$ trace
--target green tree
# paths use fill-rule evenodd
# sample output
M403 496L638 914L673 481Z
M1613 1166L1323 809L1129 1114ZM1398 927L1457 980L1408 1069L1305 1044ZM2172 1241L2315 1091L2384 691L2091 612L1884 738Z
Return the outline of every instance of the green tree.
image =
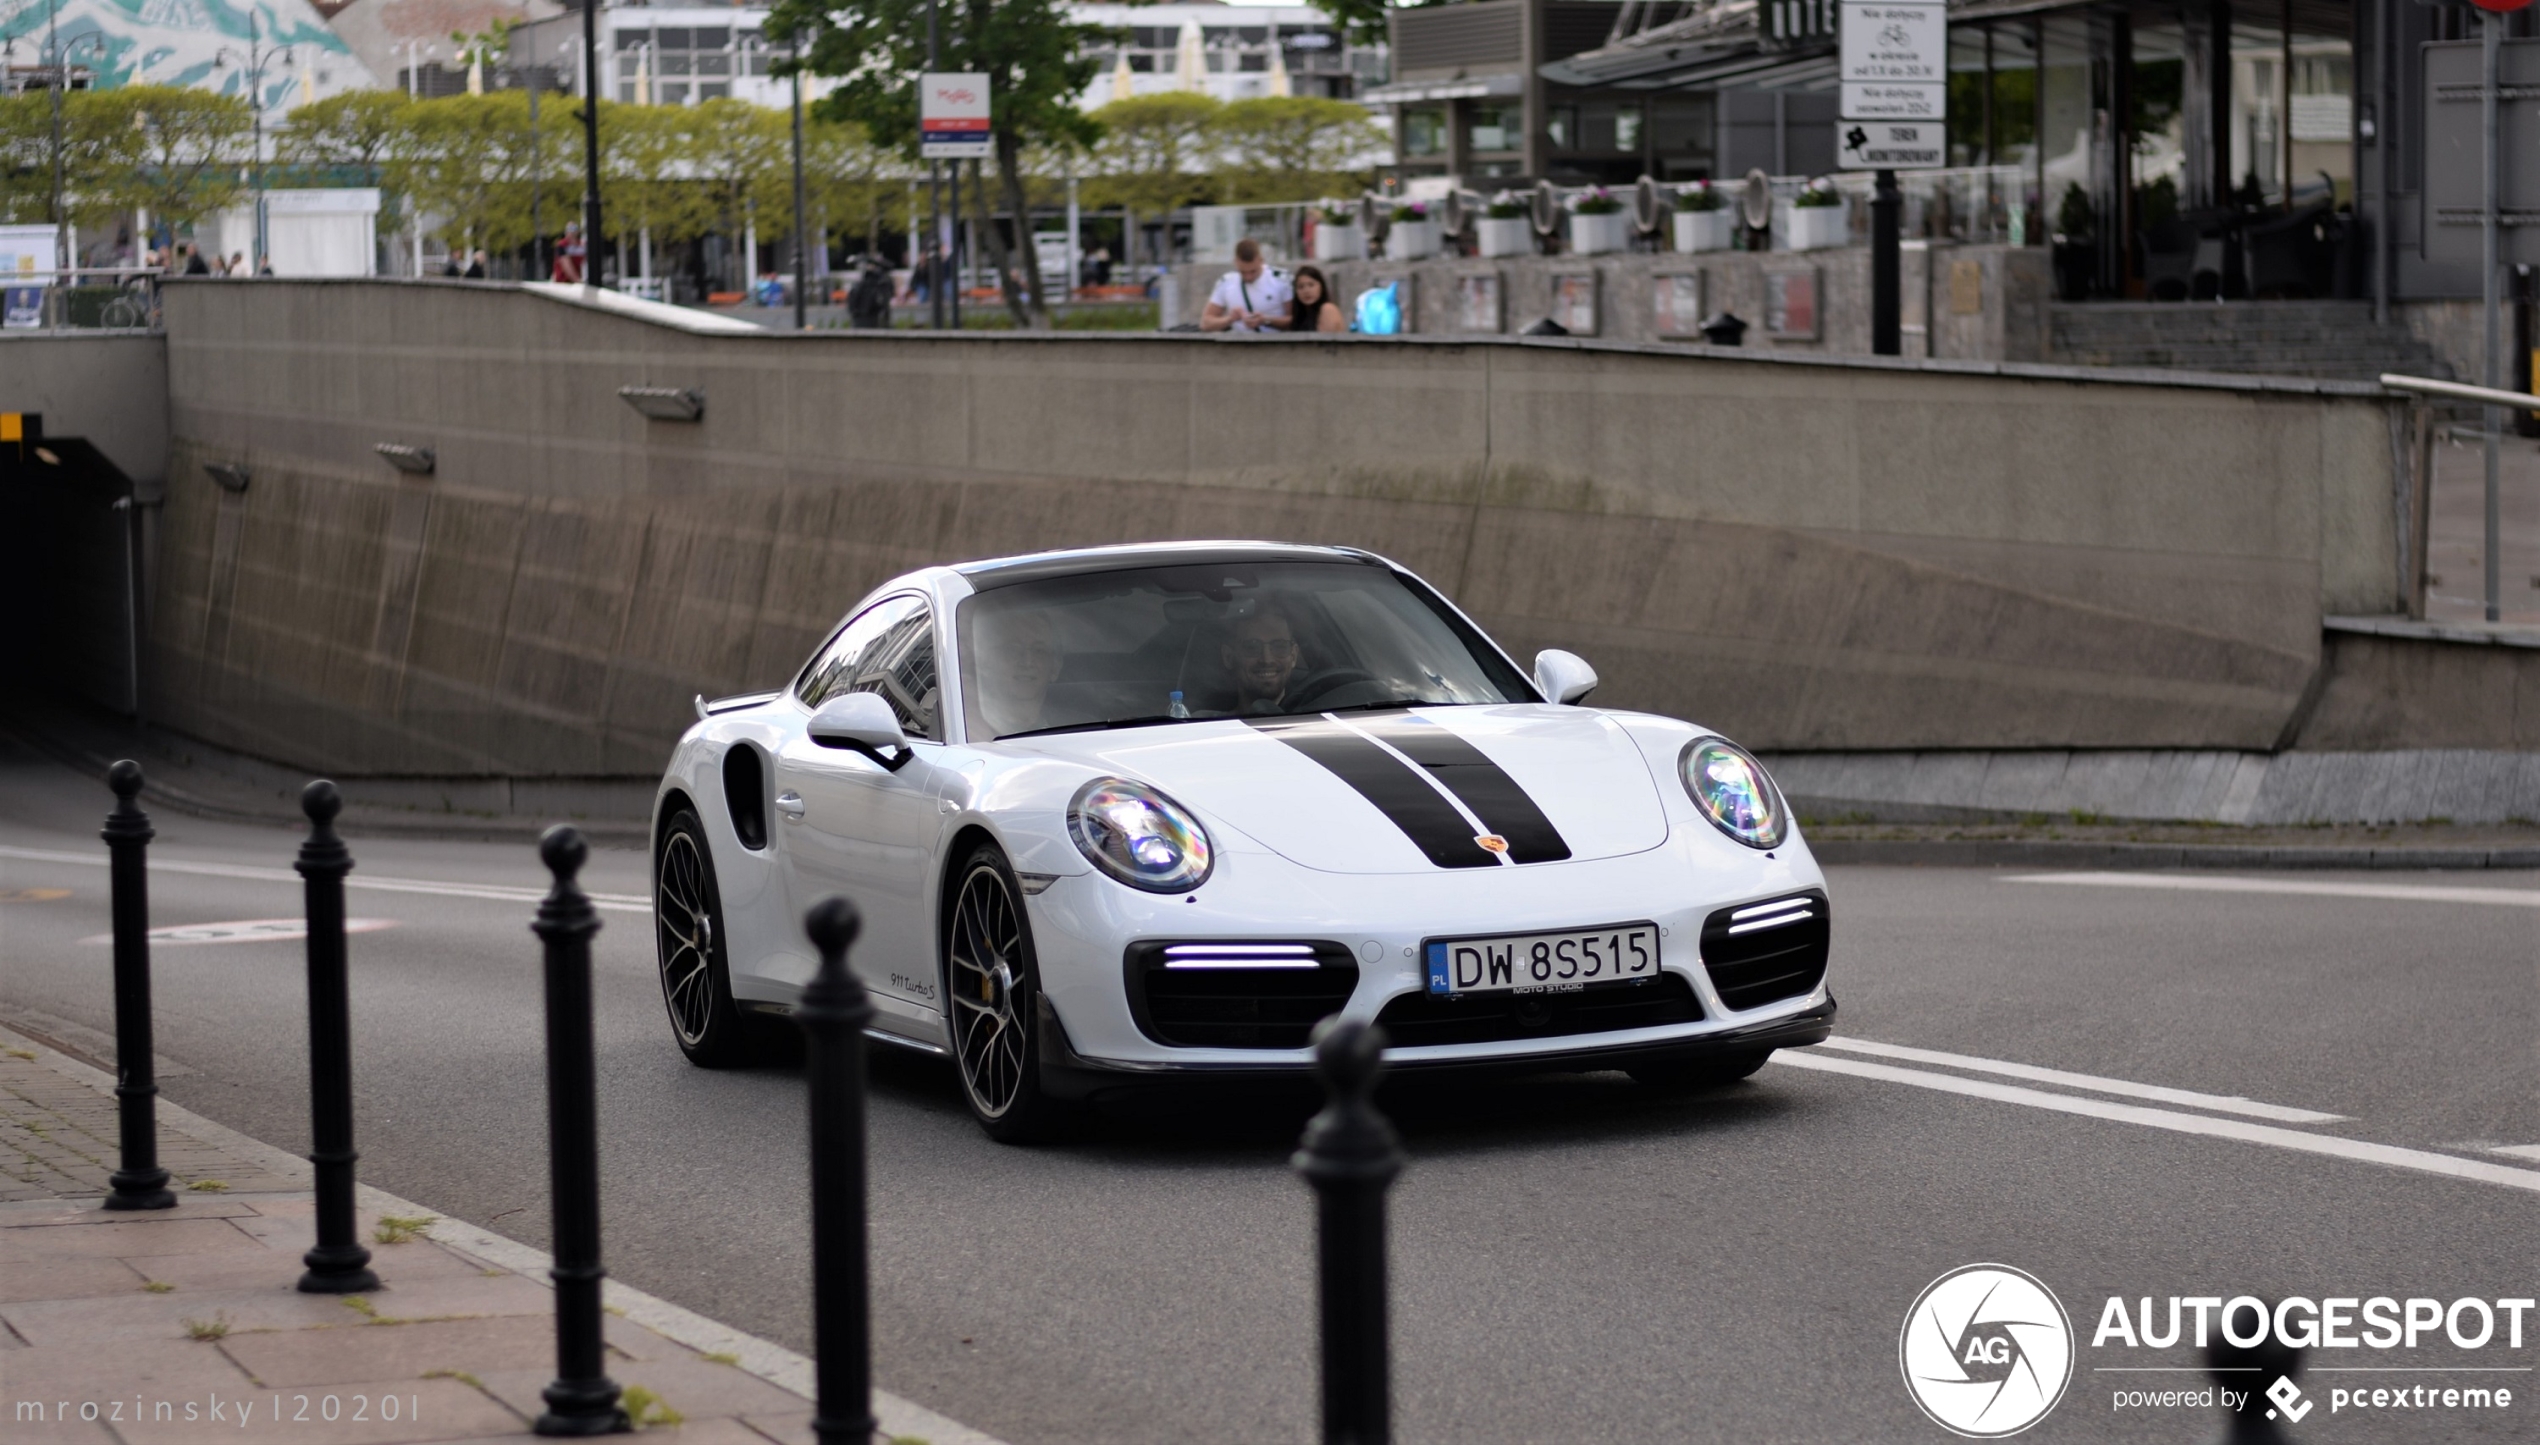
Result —
M292 109L276 142L277 159L285 164L344 169L361 173L375 184L412 128L409 99L399 91L361 90L345 92Z
M648 232L656 241L673 242L701 236L712 224L712 210L694 179L692 112L683 107L603 103L601 117L604 217L621 239Z
M133 85L92 93L100 130L130 131L135 164L115 166L97 192L116 210L144 208L173 230L189 227L233 204L248 188L244 167L254 117L246 99L182 86Z
M853 230L863 235L868 250L876 250L894 195L904 191L905 168L894 154L874 144L862 126L820 118L806 118L804 144L807 220L816 237L830 230ZM787 200L790 227L790 195Z
M557 191L561 162L552 154L543 167L533 159L539 148L561 153L566 126L545 126L534 139L529 124L525 91L502 91L476 96L460 95L414 102L410 112L412 124L398 167L418 210L440 220L442 236L454 245L509 250L530 240L530 185L533 175L545 173L551 194Z
M790 119L786 114L734 98L709 99L689 109L683 129L689 170L717 227L738 245L754 213L768 217L770 235L790 230ZM755 256L740 257L736 279L745 288L755 271Z
M1085 186L1096 206L1125 205L1134 213L1164 213L1205 198L1212 192L1206 173L1214 168L1215 129L1227 107L1204 92L1171 91L1116 100L1094 111L1090 117L1101 129L1101 138L1089 156L1095 176Z
M1058 0L943 0L938 17L941 71L978 72L989 76L992 146L1006 206L1023 230L1028 212L1021 153L1028 145L1092 144L1097 129L1072 103L1095 76L1092 47L1112 32L1071 20ZM819 103L824 116L863 124L878 145L913 148L918 120L917 76L927 67L925 0L778 0L764 28L775 43L799 37L808 41L804 67L813 74L843 78L839 87ZM1023 297L1006 287L1008 305L1019 325L1046 328L1049 320L1035 247L1022 245ZM981 227L1001 276L1015 272L998 227Z
M1300 201L1365 184L1363 169L1378 156L1384 136L1361 105L1322 97L1264 97L1227 104L1212 128L1220 153L1227 158L1219 197L1228 202Z

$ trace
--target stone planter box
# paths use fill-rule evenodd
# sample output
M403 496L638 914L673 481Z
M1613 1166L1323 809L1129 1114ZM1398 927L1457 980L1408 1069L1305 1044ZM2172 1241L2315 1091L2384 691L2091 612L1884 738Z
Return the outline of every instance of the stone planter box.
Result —
M1535 249L1532 224L1528 218L1521 216L1501 219L1478 219L1475 224L1479 255L1485 259L1532 254Z
M1694 253L1729 249L1732 241L1732 211L1725 207L1716 210L1700 212L1678 211L1672 217L1674 248L1678 253Z
M1366 259L1367 243L1364 230L1357 225L1337 226L1325 221L1317 224L1314 234L1313 255L1316 262L1334 262Z
M1849 242L1849 219L1848 206L1791 207L1786 213L1789 218L1787 248L1792 251L1804 251L1843 246Z
M1613 213L1591 214L1572 213L1569 219L1570 249L1574 255L1591 255L1618 252L1628 249L1632 220L1627 212L1618 211Z
M1414 260L1427 258L1439 254L1441 240L1439 223L1432 220L1413 222L1396 221L1391 224L1385 243L1386 257L1391 260Z

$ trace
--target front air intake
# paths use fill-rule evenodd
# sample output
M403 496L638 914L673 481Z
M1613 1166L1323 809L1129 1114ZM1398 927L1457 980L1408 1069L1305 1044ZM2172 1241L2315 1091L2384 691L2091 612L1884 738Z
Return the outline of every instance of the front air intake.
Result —
M1726 1008L1739 1012L1815 991L1824 978L1830 943L1830 904L1822 890L1809 891L1717 910L1706 919L1700 938L1700 953L1715 990Z
M1149 941L1130 945L1125 955L1126 991L1133 1017L1145 1036L1170 1047L1296 1050L1307 1046L1314 1023L1341 1010L1357 987L1358 965L1348 946L1331 941L1214 939Z

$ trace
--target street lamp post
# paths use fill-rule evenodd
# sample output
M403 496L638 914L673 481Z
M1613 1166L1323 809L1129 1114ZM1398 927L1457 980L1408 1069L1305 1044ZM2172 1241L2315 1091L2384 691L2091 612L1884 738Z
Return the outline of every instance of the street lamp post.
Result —
M94 31L74 38L67 48L59 42L54 16L48 14L47 49L50 55L48 86L51 92L51 116L52 179L51 210L56 232L57 272L54 293L58 324L67 324L67 294L74 269L65 196L66 182L63 93L69 84L68 52L86 41L104 58L103 37Z
M291 49L277 51L262 45L258 11L249 9L250 38L244 64L253 130L254 253L250 260L250 275L259 274L268 260L268 222L263 135L264 99L261 82L267 63L278 58L286 66L293 62ZM224 47L215 56L216 67L235 63L231 49Z
M594 284L600 255L602 224L596 90L598 73L596 18L600 0L581 0L583 16L582 72L583 77L582 118L585 130L584 265L582 280L586 286Z
M807 291L808 285L805 176L804 167L804 121L801 80L801 43L798 35L791 43L792 181L795 323L798 331L807 329Z

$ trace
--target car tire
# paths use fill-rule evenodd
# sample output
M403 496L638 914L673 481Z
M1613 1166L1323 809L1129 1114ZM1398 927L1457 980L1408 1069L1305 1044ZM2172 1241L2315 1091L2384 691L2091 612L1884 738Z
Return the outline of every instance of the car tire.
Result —
M1754 1053L1646 1063L1632 1066L1625 1070L1633 1080L1643 1086L1668 1093L1688 1093L1726 1086L1743 1080L1758 1071L1771 1055L1771 1049Z
M951 876L941 946L948 1033L965 1103L985 1132L1000 1143L1041 1143L1052 1136L1065 1111L1041 1088L1035 1006L1038 993L1037 963L1021 890L1003 852L993 844L981 843L964 858Z
M656 850L654 887L657 957L667 1013L677 1043L690 1063L707 1068L737 1068L753 1061L752 1035L731 994L722 915L707 835L697 814L684 808L672 815Z

